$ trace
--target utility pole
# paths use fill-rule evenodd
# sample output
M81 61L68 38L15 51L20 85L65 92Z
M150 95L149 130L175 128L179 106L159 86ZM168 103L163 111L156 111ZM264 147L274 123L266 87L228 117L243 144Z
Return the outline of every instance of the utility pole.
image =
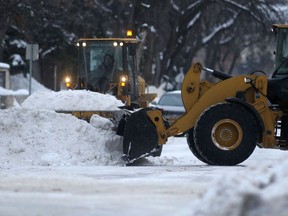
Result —
M31 95L32 87L32 82L33 66L33 61L37 60L39 57L39 45L37 44L27 44L26 49L26 59L29 60L29 95Z

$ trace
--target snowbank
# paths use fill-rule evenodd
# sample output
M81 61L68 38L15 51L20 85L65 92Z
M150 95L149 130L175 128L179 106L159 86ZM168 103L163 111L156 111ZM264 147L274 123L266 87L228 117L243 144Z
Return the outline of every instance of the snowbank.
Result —
M181 215L187 215L208 216L212 215L217 216L259 216L257 215L266 216L276 215L279 216L287 216L288 196L288 159L283 160L279 160L279 164L272 168L264 167L256 167L244 172L239 173L235 175L235 173L227 176L223 176L215 181L208 189L207 193L200 199L195 202L193 202L188 211L185 212Z
M91 117L90 124L68 114L63 114L57 113L53 110L114 110L123 105L123 103L112 96L81 90L75 91L64 91L60 92L46 91L35 92L24 101L21 107L4 110L0 110L0 128L1 132L0 141L1 148L0 155L0 167L33 166L39 166L87 165L116 165L123 164L122 157L122 138L116 135L115 131L113 131L113 124L109 120L96 115Z
M118 106L123 106L123 103L112 96L83 90L54 92L39 86L35 81L35 92L24 101L21 106L5 110L0 110L0 128L1 132L0 141L1 148L0 155L0 168L23 166L56 166L79 165L115 165L124 164L121 158L122 154L122 137L117 136L113 128L113 124L108 120L96 115L91 117L90 124L68 114L60 114L53 111L56 110L119 110ZM14 87L21 88L25 88L22 75L17 75L18 78L14 77ZM14 94L14 95L28 93L23 90L13 91L3 89L3 93Z
M100 93L83 90L69 90L67 91L62 91L58 92L48 91L42 92L44 91L37 92L33 94L24 101L22 105L24 108L43 109L68 111L73 110L80 110L84 111L93 110L119 110L119 106L125 105L119 100L118 100L113 96L109 95L105 95Z
M29 73L25 78L23 74L18 74L10 77L11 81L11 89L15 91L19 90L20 89L24 89L28 92L29 86ZM31 92L44 91L50 91L50 90L38 82L32 77L31 82ZM28 96L29 93L27 93Z
M52 166L75 165L118 165L123 163L121 158L122 154L122 138L116 135L109 125L109 121L98 116L92 117L91 124L67 114L60 114L53 111L18 108L12 108L5 110L0 110L0 128L1 132L0 141L1 148L0 155L0 167L4 168L24 166ZM92 125L94 121L98 122L96 127ZM98 119L100 119L102 127L99 127ZM98 120L92 119L97 118Z
M30 93L27 90L23 89L19 89L14 91L9 89L7 89L0 87L0 95L3 96L26 96Z

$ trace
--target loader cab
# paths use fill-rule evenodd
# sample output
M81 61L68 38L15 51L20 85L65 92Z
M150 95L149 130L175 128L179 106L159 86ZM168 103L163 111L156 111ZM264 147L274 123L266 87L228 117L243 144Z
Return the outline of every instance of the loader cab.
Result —
M285 77L287 76L288 78L288 25L284 25L282 24L280 25L273 25L273 27L272 29L276 36L277 43L276 47L275 58L275 72L274 72L272 77L275 78Z
M102 93L108 93L119 97L129 95L132 99L137 96L138 74L136 68L136 50L137 40L134 38L82 38L77 42L78 50L78 89L85 89Z
M283 109L287 110L288 108L288 25L282 24L276 24L278 25L273 25L272 31L275 33L277 42L275 56L275 70L272 76L273 77L268 80L268 89L267 96L270 102L275 105L279 105L281 109Z

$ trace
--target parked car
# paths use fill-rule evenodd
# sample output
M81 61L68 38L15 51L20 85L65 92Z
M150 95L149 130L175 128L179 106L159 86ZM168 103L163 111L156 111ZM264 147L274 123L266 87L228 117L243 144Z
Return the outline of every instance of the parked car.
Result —
M169 123L170 124L172 123L178 118L185 113L185 109L183 104L181 96L181 92L180 90L176 90L176 91L167 92L162 95L158 101L153 101L150 105L158 108L163 109L163 113L165 118Z

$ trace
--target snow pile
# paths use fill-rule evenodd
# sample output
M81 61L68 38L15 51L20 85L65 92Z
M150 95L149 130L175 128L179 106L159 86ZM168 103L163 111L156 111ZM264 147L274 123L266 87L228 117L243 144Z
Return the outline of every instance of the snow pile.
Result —
M20 89L24 89L27 91L27 95L30 93L28 92L29 86L29 73L25 78L23 74L18 74L10 77L11 81L11 89L15 91L19 90ZM44 91L50 91L50 90L38 82L32 77L31 82L31 92Z
M122 154L122 137L117 136L113 128L113 123L109 120L96 115L91 117L90 124L71 115L57 113L53 110L114 110L124 104L112 96L81 90L75 91L64 91L60 92L46 91L41 91L34 93L23 102L21 107L4 110L0 110L0 128L1 132L0 143L1 147L0 156L0 167L29 166L45 165L49 166L78 165L115 165L124 164L121 158Z
M105 95L100 93L83 90L70 90L68 91L63 91L57 92L49 91L45 92L41 91L33 94L24 101L22 105L24 108L43 109L56 110L61 111L80 110L84 111L95 110L119 110L119 106L125 105L119 100L118 100L113 96L109 95Z
M253 170L242 172L236 175L224 176L217 180L209 187L207 192L201 199L194 202L190 208L191 212L186 212L182 215L187 215L208 216L212 215L217 216L259 216L257 215L266 216L274 215L281 216L287 216L288 196L288 160L286 159L272 169L267 167L263 168L257 167Z
M57 113L53 110L119 110L118 106L123 106L123 103L112 96L83 90L54 92L49 90L34 82L35 92L24 101L21 106L5 110L0 110L0 128L1 132L0 143L1 147L0 156L0 167L5 168L21 166L58 166L81 165L122 165L122 137L117 136L115 132L113 123L109 120L96 115L91 117L90 124L68 114L63 114ZM21 75L17 75L12 82L15 88L25 88L25 81ZM6 90L9 93L25 93L25 89L16 91Z
M3 96L18 96L27 95L30 93L27 90L23 89L19 89L14 91L9 89L7 89L0 87L0 95Z
M53 111L18 108L13 108L0 111L0 128L1 132L0 141L1 148L0 155L0 168L6 168L20 166L50 166L83 165L118 165L123 163L121 158L122 154L122 138L116 135L109 125L109 121L98 116L92 117L91 124L67 114L60 114ZM98 122L95 127L93 124L94 121ZM102 123L100 128L98 120Z

